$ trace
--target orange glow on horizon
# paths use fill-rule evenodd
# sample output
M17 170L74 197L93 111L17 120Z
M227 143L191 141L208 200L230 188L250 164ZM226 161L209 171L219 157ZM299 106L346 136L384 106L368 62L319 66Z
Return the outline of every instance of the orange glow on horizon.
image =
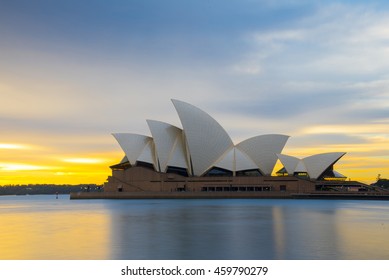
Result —
M13 150L28 149L29 147L30 146L19 144L2 143L0 143L0 149L9 149Z
M389 124L379 122L381 123L370 123L366 125L355 124L353 125L320 125L311 127L307 127L302 130L303 134L347 134L347 135L356 134L387 134L389 130Z
M69 158L67 159L63 159L64 162L72 163L89 164L95 164L104 162L106 160L94 158Z
M70 154L65 151L57 151L53 148L46 148L38 147L35 149L24 149L18 147L34 147L24 144L8 144L2 145L0 161L0 185L41 184L103 184L111 172L109 166L119 162L123 156L119 148L115 151L100 153L85 153L79 152Z
M5 172L8 171L14 172L19 171L25 171L44 170L48 170L53 169L53 168L46 166L32 165L28 164L10 163L1 163L0 161L0 170Z
M43 143L41 134L35 139L31 137L31 143L20 143L9 141L0 144L0 185L35 184L103 184L111 173L109 166L116 164L123 158L124 153L113 139L105 135L100 138L89 136L75 140L71 137L67 138L54 137L46 147L36 143ZM373 134L365 135L362 142L319 145L315 142L308 145L296 143L292 145L287 143L282 153L301 158L321 153L334 152L347 152L335 165L335 169L349 178L366 183L374 183L379 173L384 178L389 178L389 156L386 151L389 144L389 136ZM283 167L279 160L274 168L273 174ZM98 145L92 149L87 145L93 141ZM300 138L304 136L299 134Z

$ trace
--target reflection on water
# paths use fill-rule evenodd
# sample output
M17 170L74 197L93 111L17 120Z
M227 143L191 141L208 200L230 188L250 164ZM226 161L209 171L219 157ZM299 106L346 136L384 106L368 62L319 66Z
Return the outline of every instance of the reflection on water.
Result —
M62 196L57 200L52 196L32 196L14 197L0 197L0 259L389 259L389 244L386 240L389 232L389 201L335 201L313 200L121 200L69 200L69 196Z
M369 258L370 254L375 259L389 259L389 236L388 207L385 205L380 204L376 205L363 206L359 208L355 207L343 210L341 215L337 216L337 231L339 238L340 249L344 257L348 259L362 259ZM370 252L374 250L374 253Z
M87 204L79 204L74 207L69 202L69 196L60 196L57 201L54 196L21 196L19 197L0 197L0 259L102 259L106 258L109 252L109 242L110 220L108 213L94 206L91 212Z

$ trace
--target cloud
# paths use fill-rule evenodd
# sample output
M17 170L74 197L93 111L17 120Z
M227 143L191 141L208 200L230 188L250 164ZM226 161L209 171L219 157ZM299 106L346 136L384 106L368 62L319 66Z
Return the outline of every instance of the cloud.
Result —
M21 144L9 143L0 143L0 149L15 150L19 150L30 149L30 146Z
M0 163L0 170L4 172L8 172L25 171L29 171L46 170L50 170L54 167L35 165L24 164L16 163Z
M310 134L335 133L340 133L349 135L358 134L388 134L389 130L389 125L387 124L376 123L376 124L369 123L364 125L359 124L349 125L318 125L310 127L306 127L301 130L305 134Z
M86 164L95 164L100 163L105 161L103 159L95 158L66 158L68 159L63 159L63 161L69 163Z
M100 150L114 152L116 144L110 132L132 132L150 135L145 119L156 119L182 126L169 99L174 98L194 104L209 113L222 124L236 142L258 134L281 133L292 136L287 147L294 151L307 144L328 145L328 149L347 149L347 143L358 151L360 143L365 148L381 139L383 143L388 143L386 134L389 105L389 78L388 73L389 9L383 0L368 4L364 1L199 1L113 1L109 2L67 1L60 4L42 0L34 1L15 0L0 4L0 35L3 40L0 49L0 92L2 99L0 106L0 122L4 133L2 143L20 143L45 147L52 158L86 158ZM35 155L29 154L27 162Z
M257 76L255 80L247 80L255 84L256 90L249 90L243 99L248 101L234 104L240 112L267 119L275 118L292 120L296 123L333 123L342 122L346 123L375 121L385 116L385 110L389 110L388 81L387 71L389 67L389 62L384 58L388 56L388 48L389 32L387 28L389 24L387 9L378 10L373 7L359 4L353 6L346 4L319 5L311 15L303 17L288 26L248 33L246 38L251 45L245 56L232 67L237 70L237 75ZM245 69L260 69L261 71L245 71Z

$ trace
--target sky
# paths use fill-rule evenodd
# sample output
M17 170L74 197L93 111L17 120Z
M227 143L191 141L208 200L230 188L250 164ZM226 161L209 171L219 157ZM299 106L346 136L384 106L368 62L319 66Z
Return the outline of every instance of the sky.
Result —
M291 136L282 153L301 158L322 152L347 152L334 168L351 179L369 183L375 182L379 173L382 178L389 178L389 5L387 1L243 0L109 0L72 0L62 1L40 0L0 0L0 185L48 183L65 184L91 183L102 184L110 174L109 166L119 162L124 154L110 133L129 132L150 135L145 119L155 119L182 127L170 99L178 99L192 104L206 111L224 127L236 144L247 138L268 133L285 134Z

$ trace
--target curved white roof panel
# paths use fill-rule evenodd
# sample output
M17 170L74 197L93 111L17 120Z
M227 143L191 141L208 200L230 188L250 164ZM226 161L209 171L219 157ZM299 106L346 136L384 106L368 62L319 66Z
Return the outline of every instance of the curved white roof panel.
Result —
M345 153L343 152L334 152L330 153L324 153L311 156L304 158L303 161L307 169L310 178L315 179L319 178L322 173L330 166L336 163Z
M220 160L214 164L217 167L225 169L233 172L234 171L235 171L234 163L235 161L235 148L231 148L224 156L222 156L221 160Z
M169 166L179 167L187 169L188 173L190 174L188 167L189 165L187 159L187 155L186 148L184 142L183 131L181 130L176 140L171 154L169 158L168 165Z
M131 165L135 165L137 161L141 161L153 164L154 168L161 172L166 172L169 166L174 167L185 168L189 176L201 176L213 167L219 167L233 172L256 169L260 170L263 175L271 175L278 158L289 175L302 172L307 172L310 178L315 179L320 178L324 172L339 160L346 153L325 153L311 156L303 159L281 154L289 136L277 134L262 135L253 137L234 145L230 137L221 125L207 113L188 103L177 100L172 100L181 121L183 129L164 122L153 120L147 120L153 138L148 136L130 133L114 133L113 135L125 153L125 158ZM344 178L343 175L337 173L331 169L335 177Z
M183 144L182 135L182 130L170 124L164 122L152 120L147 120L147 122L154 140L157 155L160 169L161 172L165 172L168 165L178 167L187 168L186 160L185 151Z
M235 159L236 169L234 170L238 171L249 170L258 169L258 167L248 155L241 151L237 148L235 148Z
M157 166L156 162L155 153L155 146L152 140L148 142L140 155L137 160L138 161L140 161L152 164L153 165L155 170L157 170L156 166Z
M151 140L152 142L152 138L147 136L143 135L128 133L114 133L112 134L118 142L125 154L127 158L131 165L135 165L136 162L141 155L146 146L148 145Z
M336 179L337 178L348 178L346 176L334 170L332 171Z
M215 164L227 151L233 147L233 143L229 136L220 124L209 115L207 113L192 105L178 100L172 100L182 124L189 151L192 164L193 175L200 176Z
M277 154L278 159L279 159L289 175L293 175L296 169L296 168L301 160L298 158L292 156L281 154Z
M232 171L238 171L249 170L258 169L258 166L252 161L250 157L243 152L238 149L239 148L234 147L219 161L214 165L217 167Z
M298 172L306 173L304 172L308 173L307 167L305 165L303 160L299 160L299 161L296 167L294 172L300 173Z
M257 166L263 173L265 175L271 175L272 172L278 158L276 154L280 154L290 136L275 134L269 134L267 135L262 135L253 137L243 141L238 144L237 148L247 154L253 161Z

